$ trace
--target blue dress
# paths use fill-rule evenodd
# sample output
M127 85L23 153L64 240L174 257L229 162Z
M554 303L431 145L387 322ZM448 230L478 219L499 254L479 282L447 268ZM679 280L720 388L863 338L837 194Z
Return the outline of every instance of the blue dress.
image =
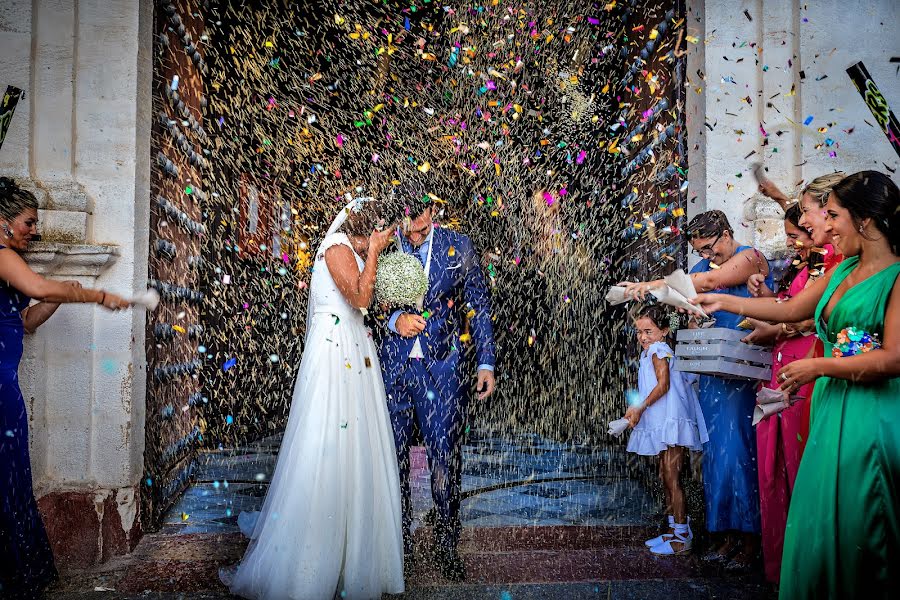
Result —
M33 493L28 438L28 419L24 400L18 384L18 368L23 349L24 328L21 313L29 304L29 298L0 280L0 598L34 598L57 576L51 549Z
M760 515L756 439L752 418L759 382L737 379L727 379L711 376L700 376L699 400L708 431L709 440L704 449L702 466L706 507L707 530L714 532L734 530L752 533L760 533ZM716 320L716 327L737 329L742 316L720 310L712 315ZM738 286L718 289L713 292L745 297L751 296L745 284ZM703 259L690 272L701 273L711 270L709 259ZM750 246L740 246L736 252L747 250ZM772 287L771 274L765 282Z

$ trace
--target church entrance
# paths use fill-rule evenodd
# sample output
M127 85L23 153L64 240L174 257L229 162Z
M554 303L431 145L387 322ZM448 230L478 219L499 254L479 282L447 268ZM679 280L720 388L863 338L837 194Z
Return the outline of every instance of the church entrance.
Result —
M165 301L148 326L148 392L145 508L153 524L195 533L235 532L238 513L259 507L272 474L302 352L312 252L346 196L382 196L411 175L423 180L441 225L466 233L476 244L491 291L498 356L496 395L483 404L473 400L464 443L462 520L471 544L492 545L490 533L528 527L641 528L657 524L660 492L653 467L624 453L624 440L607 436L607 423L625 413L627 392L636 387L636 343L628 314L605 303L604 292L619 280L660 276L686 265L683 225L687 199L684 117L684 7L682 2L542 3L452 7L434 3L243 2L182 0L157 2L154 60L154 197L151 227L151 276ZM415 523L424 532L432 519L427 463L422 449L414 449L412 459Z

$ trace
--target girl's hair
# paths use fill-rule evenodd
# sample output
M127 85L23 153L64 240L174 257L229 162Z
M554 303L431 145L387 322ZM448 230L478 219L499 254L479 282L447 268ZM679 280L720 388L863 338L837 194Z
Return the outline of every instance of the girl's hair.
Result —
M706 238L715 237L720 235L727 231L733 234L733 230L726 216L722 211L716 210L711 210L694 216L689 222L686 234L689 241L695 238Z
M785 212L784 220L788 221L796 227L801 228L799 221L801 217L802 213L799 204L795 203L790 206Z
M37 200L32 192L21 188L12 179L5 177L0 177L0 217L12 222L24 211L29 209L38 210L38 205Z
M837 184L846 178L846 173L839 171L821 176L814 179L811 182L801 189L800 196L804 194L808 194L817 200L821 206L825 205L829 195Z
M781 280L782 287L786 289L803 268L808 266L812 275L820 275L824 267L825 256L820 249L812 248L806 261L799 262L799 258L784 273ZM800 226L799 221L802 214L799 204L794 203L785 212L785 221L789 222L797 228L806 231Z
M871 218L876 228L886 237L892 252L895 256L900 256L900 191L895 183L886 175L880 172L868 170L850 175L834 186L832 192L843 208L847 209L856 224L864 219Z
M635 316L635 321L641 318L648 318L657 327L661 330L670 329L670 317L668 311L660 304L653 304L642 307Z

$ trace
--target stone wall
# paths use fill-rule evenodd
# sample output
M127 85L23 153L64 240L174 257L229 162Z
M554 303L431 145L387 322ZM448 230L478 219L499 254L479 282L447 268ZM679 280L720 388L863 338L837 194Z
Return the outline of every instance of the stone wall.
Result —
M727 213L740 241L752 243L771 256L784 247L780 209L759 195L751 171L752 162L763 162L769 177L786 191L795 192L800 183L829 172L873 169L885 172L900 167L900 161L844 70L861 59L896 112L900 103L900 79L888 58L900 55L895 29L900 19L900 3L889 0L803 2L799 0L688 0L688 34L697 38L696 43L689 42L687 126L689 138L690 196L697 198L689 206L691 214L717 208Z
M13 176L38 193L41 206L39 227L45 241L36 244L27 258L35 269L53 278L70 279L125 295L146 287L148 247L151 101L151 0L16 0L6 3L0 17L0 83L14 85L25 90L0 153L0 173ZM19 374L30 417L34 485L60 565L87 565L127 551L136 543L140 530L138 488L142 470L145 374L144 341L145 315L139 310L110 313L91 305L66 305L34 335L26 337L26 351Z

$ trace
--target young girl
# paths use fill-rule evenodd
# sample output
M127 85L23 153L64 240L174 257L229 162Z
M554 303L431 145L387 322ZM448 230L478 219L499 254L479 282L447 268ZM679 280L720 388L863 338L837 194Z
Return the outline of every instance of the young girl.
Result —
M646 456L660 455L659 472L665 491L669 525L669 532L645 542L652 553L665 555L685 553L691 549L693 535L689 525L684 494L679 481L685 448L698 451L709 438L696 393L687 374L672 370L674 352L665 340L669 332L667 313L661 305L651 305L640 310L636 320L637 338L642 348L638 377L638 389L643 402L628 409L625 416L633 430L627 446L627 451Z

